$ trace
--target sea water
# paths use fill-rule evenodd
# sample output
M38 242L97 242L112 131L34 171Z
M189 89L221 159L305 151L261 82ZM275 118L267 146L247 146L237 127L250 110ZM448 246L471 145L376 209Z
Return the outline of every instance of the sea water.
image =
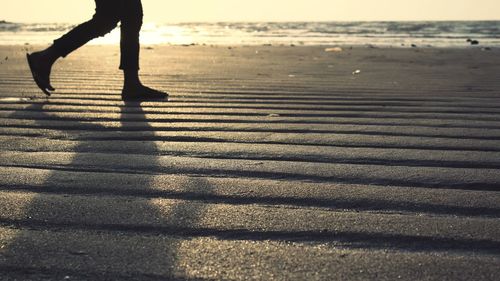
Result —
M464 47L471 45L465 40L470 39L479 41L480 46L500 47L500 21L431 21L409 22L389 22L228 22L206 23L184 23L168 24L148 23L144 24L140 40L144 44L171 44L175 45L194 44L237 45L259 45L263 44L282 45L349 45L400 46L409 46L413 45L431 47ZM54 23L15 23L0 21L0 44L5 45L34 44L48 44L74 27L74 24ZM92 44L115 44L119 42L120 33L118 28L106 36L92 41Z

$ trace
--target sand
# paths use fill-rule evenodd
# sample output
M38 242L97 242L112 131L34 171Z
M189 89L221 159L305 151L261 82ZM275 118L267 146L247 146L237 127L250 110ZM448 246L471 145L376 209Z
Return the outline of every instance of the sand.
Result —
M53 71L53 84L58 90L47 100L35 86L25 63L23 50L37 47L0 46L0 272L2 279L135 280L195 279L358 280L494 280L500 272L500 78L500 49L367 48L359 47L326 52L327 47L223 46L155 46L142 49L142 79L146 84L171 92L170 102L123 103L120 99L121 76L117 68L119 56L117 47L88 46L58 63Z

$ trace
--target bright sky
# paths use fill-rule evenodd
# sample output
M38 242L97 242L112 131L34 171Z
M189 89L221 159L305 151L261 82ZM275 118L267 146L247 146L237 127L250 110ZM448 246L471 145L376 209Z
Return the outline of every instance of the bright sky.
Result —
M189 21L316 21L381 20L500 20L500 0L181 0L177 1L167 0L143 0L145 11L145 21L163 23ZM94 7L94 0L1 0L0 20L20 22L79 22L91 17Z

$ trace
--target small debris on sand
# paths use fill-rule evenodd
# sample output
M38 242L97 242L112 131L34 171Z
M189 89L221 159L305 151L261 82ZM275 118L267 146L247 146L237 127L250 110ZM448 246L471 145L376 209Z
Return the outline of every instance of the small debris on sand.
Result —
M473 40L470 38L469 38L465 41L468 42L471 44L469 45L479 45L479 41L477 40Z
M278 114L269 114L268 117L280 117L280 115Z
M327 48L326 47L325 52L342 52L343 50L342 48L338 47L335 47L331 48Z
M415 44L411 44L412 49L413 48L417 48L417 45Z
M362 71L358 69L358 70L353 71L352 74L355 75L362 73L360 72Z
M81 250L73 250L68 252L71 254L77 256L83 256L88 255L88 252Z

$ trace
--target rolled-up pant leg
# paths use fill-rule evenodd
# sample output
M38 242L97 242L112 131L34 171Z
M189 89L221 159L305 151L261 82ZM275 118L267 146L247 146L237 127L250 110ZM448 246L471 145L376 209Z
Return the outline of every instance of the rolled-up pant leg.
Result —
M139 36L143 21L143 10L141 0L123 0L123 6L121 11L120 11L121 27L121 58L120 69L125 70L139 70L139 61L140 45Z
M64 57L84 45L91 40L97 37L103 36L115 28L120 20L120 14L121 8L116 6L123 1L130 1L128 0L96 0L96 11L92 19L78 26L60 38L54 41L54 46L61 56Z

